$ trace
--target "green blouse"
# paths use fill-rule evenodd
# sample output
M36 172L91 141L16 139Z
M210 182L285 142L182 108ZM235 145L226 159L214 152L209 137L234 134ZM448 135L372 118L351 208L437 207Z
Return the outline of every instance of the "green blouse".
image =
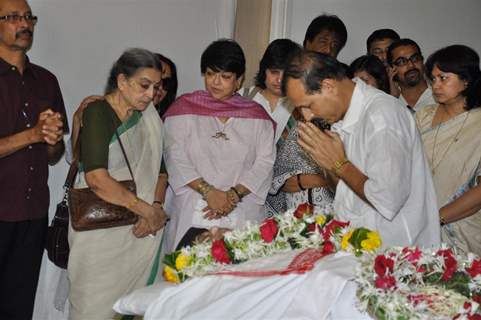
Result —
M108 161L109 145L115 133L115 131L122 123L108 102L104 100L98 100L89 104L83 112L82 122L83 124L80 134L80 157L81 167L84 172L88 172L100 168L108 169Z

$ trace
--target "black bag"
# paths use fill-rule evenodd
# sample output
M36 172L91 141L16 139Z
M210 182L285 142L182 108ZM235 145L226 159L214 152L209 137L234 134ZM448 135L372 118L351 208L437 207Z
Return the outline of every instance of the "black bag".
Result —
M69 250L68 238L69 218L69 211L67 199L68 191L72 185L75 177L76 171L71 167L68 173L64 186L64 196L61 202L57 206L54 218L52 220L51 224L48 228L46 245L45 245L48 255L50 261L60 268L66 269L68 264Z

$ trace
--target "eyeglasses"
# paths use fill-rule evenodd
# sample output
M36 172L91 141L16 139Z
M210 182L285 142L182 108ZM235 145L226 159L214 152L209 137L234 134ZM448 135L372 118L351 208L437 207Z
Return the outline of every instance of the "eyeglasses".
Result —
M399 67L407 65L409 62L409 61L414 64L423 60L423 56L419 53L416 53L414 54L408 58L404 57L400 57L393 62L394 65Z
M11 23L17 23L23 21L21 20L25 20L26 22L31 24L34 25L37 23L38 19L38 17L28 13L24 15L12 14L7 15L3 16L0 16L0 20L2 20Z

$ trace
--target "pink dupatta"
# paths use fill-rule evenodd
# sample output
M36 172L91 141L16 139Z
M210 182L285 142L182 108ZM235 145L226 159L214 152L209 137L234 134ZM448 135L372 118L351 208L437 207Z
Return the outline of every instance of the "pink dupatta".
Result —
M253 101L236 94L224 101L219 100L211 96L210 93L204 90L199 90L181 96L172 104L164 115L164 119L165 119L171 116L186 115L194 115L231 118L259 119L271 121L275 130L276 124L262 106Z

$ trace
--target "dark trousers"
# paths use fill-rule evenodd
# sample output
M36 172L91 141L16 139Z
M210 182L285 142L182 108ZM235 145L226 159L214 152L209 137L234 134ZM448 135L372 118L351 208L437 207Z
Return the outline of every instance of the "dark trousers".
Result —
M33 310L41 263L47 231L48 217L40 219L16 222L8 222L0 221L0 319L32 319Z

